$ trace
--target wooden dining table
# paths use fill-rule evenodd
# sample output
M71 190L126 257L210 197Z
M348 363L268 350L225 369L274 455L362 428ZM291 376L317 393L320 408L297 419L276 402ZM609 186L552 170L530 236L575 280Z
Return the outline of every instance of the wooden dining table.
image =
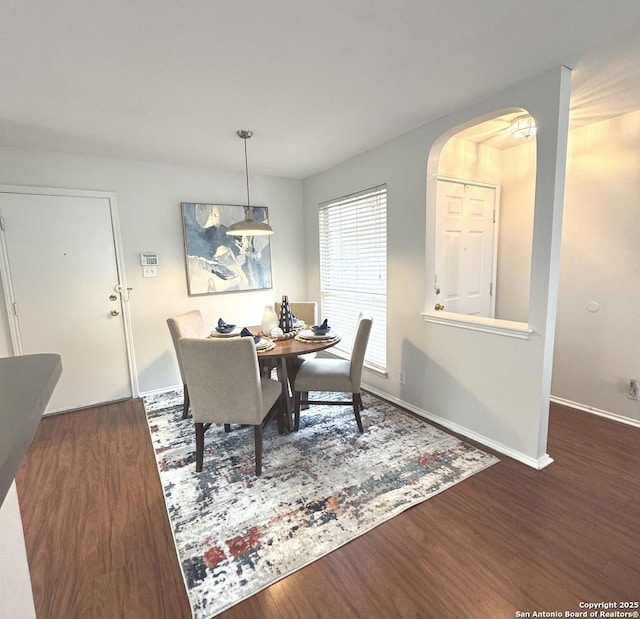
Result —
M264 372L268 372L275 366L278 380L282 385L284 412L285 416L284 421L285 427L289 430L293 430L294 397L293 399L295 376L300 365L299 356L328 349L337 344L341 338L337 336L330 340L303 341L294 337L281 340L273 340L275 347L271 349L257 352L260 367ZM259 332L260 328L254 328L253 333Z

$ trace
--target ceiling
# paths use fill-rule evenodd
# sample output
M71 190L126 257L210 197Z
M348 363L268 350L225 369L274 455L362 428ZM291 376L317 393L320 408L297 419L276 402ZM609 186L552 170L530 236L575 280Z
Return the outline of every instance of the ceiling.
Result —
M636 0L484 0L269 0L55 0L2 0L0 11L0 145L240 171L244 165L243 144L234 131L243 128L255 131L248 145L250 171L300 179L330 167L435 118L562 63L573 68L572 122L583 124L640 108L640 2Z

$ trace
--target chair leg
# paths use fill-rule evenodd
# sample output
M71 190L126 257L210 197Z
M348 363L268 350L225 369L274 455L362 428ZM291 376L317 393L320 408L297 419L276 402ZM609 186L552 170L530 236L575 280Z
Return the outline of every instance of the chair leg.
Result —
M299 431L300 419L301 397L301 392L295 390L294 395L294 426L293 431Z
M182 419L186 419L188 416L190 401L188 389L186 384L183 385L184 401Z
M224 424L224 429L225 433L227 433L231 432L231 425L229 424Z
M358 393L353 395L355 400L357 397L357 401L359 406L360 411L364 411L365 407L364 408L363 402L361 397L361 393Z
M361 402L359 402L359 394L352 394L352 400L354 413L360 434L364 432L364 431L360 414L360 410Z
M196 439L196 472L201 472L203 467L204 445L204 432L205 432L203 423L195 423Z
M260 476L262 469L262 425L255 425L254 428L255 455L255 468L256 476Z

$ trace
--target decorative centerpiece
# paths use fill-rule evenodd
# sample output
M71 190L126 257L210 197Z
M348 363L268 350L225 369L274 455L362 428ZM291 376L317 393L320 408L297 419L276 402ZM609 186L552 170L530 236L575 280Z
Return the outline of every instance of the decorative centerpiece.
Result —
M279 320L279 326L282 330L284 334L287 334L293 332L293 317L289 302L287 295L283 295L281 304Z

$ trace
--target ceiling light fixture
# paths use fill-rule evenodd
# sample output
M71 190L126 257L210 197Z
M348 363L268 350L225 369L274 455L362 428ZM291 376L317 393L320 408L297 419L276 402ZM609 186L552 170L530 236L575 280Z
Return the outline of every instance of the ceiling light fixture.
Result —
M226 232L228 235L241 236L260 236L273 234L273 230L267 222L254 220L254 209L250 205L249 182L248 168L247 145L247 140L252 137L253 132L249 130L239 130L235 133L244 140L245 162L245 167L247 194L247 204L244 208L245 212L245 219L229 226Z
M524 115L513 120L511 124L511 134L516 137L521 137L528 138L534 135L536 135L537 129L534 119L529 115Z

